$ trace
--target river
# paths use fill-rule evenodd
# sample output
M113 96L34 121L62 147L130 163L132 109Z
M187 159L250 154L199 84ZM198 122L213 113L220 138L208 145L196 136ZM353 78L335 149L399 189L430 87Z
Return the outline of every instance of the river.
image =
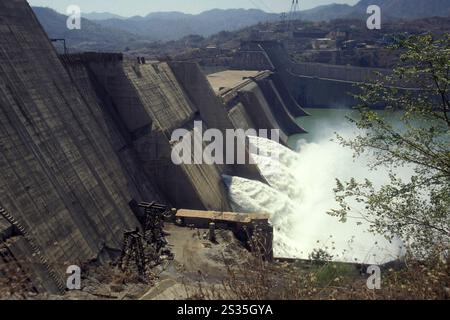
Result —
M334 261L382 264L397 258L404 252L400 240L390 242L382 236L368 232L368 224L357 211L353 213L346 223L341 223L338 219L327 214L330 209L338 207L334 197L333 189L336 185L335 178L346 180L352 177L359 179L369 178L376 186L387 182L387 170L370 171L368 167L370 157L354 159L352 151L339 145L335 140L336 132L349 139L357 133L345 117L355 111L341 109L306 109L312 116L297 119L298 123L309 133L290 137L289 144L292 150L265 139L257 138L252 139L259 149L267 152L277 150L278 156L276 160L256 154L255 159L263 175L270 185L237 177L226 177L225 181L229 184L230 197L235 210L243 212L268 212L271 216L271 221L274 227L274 254L279 257L299 258L306 259L316 250L326 251Z

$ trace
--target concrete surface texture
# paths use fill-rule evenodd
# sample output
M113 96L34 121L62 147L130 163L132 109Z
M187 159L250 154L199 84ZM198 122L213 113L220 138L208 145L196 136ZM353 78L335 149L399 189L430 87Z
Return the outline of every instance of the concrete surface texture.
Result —
M255 128L255 126L247 113L246 113L244 105L240 102L230 109L229 114L230 119L236 128L240 128L246 130L253 128Z
M203 120L203 113L198 111L197 106L192 103L167 63L138 64L134 60L112 59L109 55L99 54L84 54L64 57L65 65L79 86L79 78L74 74L83 68L86 74L90 75L88 82L93 85L89 89L89 83L84 87L87 97L91 92L101 103L105 118L114 120L110 127L111 132L119 132L125 144L119 141L116 150L121 156L138 188L144 182L150 192L145 193L143 189L141 193L155 200L166 200L176 207L217 209L228 208L225 191L221 182L221 174L224 168L220 166L209 165L185 165L177 166L172 163L171 156L172 149L171 134L175 129L184 128L191 132L194 119Z
M229 108L228 115L232 122L240 128L250 129L251 128L258 130L263 129L280 129L280 141L286 145L288 136L295 134L307 132L297 125L295 117L308 115L293 99L288 91L282 88L283 84L276 75L269 71L244 71L230 70L208 75L208 80L227 104Z
M278 129L280 133L280 142L287 143L288 136L276 119L276 115L271 112L271 109L261 89L256 82L254 82L239 90L238 95L239 99L243 104L247 112L255 125L257 130L270 128L271 129Z
M26 1L5 1L0 1L0 106L0 143L2 150L0 154L0 205L10 214L8 218L23 229L35 243L34 253L43 256L61 284L64 278L67 265L94 258L104 246L120 248L122 230L135 227L137 223L127 205L134 196L128 187L126 179L110 141L92 115L91 111L73 83Z
M3 262L14 260L22 271L34 273L33 281L38 290L57 291L64 289L67 266L82 263L121 249L124 232L140 226L129 205L131 201L160 201L178 208L204 210L231 211L222 175L226 174L264 181L255 165L174 165L171 159L172 147L171 134L174 129L184 128L191 133L195 119L204 121L204 129L215 128L221 130L241 128L281 129L283 142L287 141L287 135L302 130L289 122L303 112L277 80L268 74L250 79L243 87L238 86L246 72L229 73L218 77L231 87L230 100L216 94L197 64L182 62L156 62L142 63L125 59L121 54L91 53L59 56L25 0L0 0L0 181L0 236L6 244L7 252L0 259L0 270ZM178 244L185 249L180 236ZM182 260L190 256L180 253ZM30 271L31 264L37 266Z
M241 44L241 52L237 55L235 64L242 68L253 70L263 64L271 65L282 83L281 87L289 90L297 103L306 108L317 108L350 107L356 105L357 101L351 95L357 93L356 84L373 79L375 77L374 72L378 72L382 74L388 74L392 72L386 69L366 68L315 63L294 63L281 43L274 41L255 41ZM262 59L267 59L267 62L261 62Z
M276 69L271 60L267 54L258 42L250 42L243 42L239 51L234 56L231 64L233 69L241 70L274 70Z
M125 118L120 115L110 96L98 81L95 74L83 62L83 57L79 56L63 56L61 59L70 76L89 108L96 122L101 126L103 131L108 138L120 160L121 167L120 170L126 173L127 180L128 185L138 197L136 200L143 200L150 195L157 201L164 201L164 198L151 180L146 174L138 155L133 145L133 132L128 132L126 120L131 121L127 124L134 122L132 118ZM151 125L151 120L143 111L139 120L143 121L143 127ZM96 55L89 58L92 62L93 60L103 58L97 62L101 63L108 59L108 55ZM118 54L109 56L112 65L118 65ZM125 113L129 117L131 112Z

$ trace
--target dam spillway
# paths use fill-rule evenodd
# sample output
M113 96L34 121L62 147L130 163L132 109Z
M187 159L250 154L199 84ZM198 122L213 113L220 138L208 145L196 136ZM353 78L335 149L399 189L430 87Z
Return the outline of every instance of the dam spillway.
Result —
M67 266L92 260L121 249L123 230L135 229L139 222L130 207L130 202L150 199L168 203L173 207L200 210L230 210L226 187L222 180L223 174L264 181L256 165L214 165L199 164L175 166L170 157L173 145L170 137L173 130L181 128L191 131L195 120L203 121L205 128L215 128L221 131L240 128L281 129L284 144L289 134L305 132L292 121L297 116L306 114L271 73L265 72L232 86L225 92L216 94L197 64L185 62L138 62L121 54L89 53L59 56L25 0L0 0L0 180L0 238L5 245L0 251L0 271L5 263L15 263L24 273L32 274L33 284L41 291L59 291L64 289Z
M251 71L236 71L230 70L209 75L210 82L215 86L217 94L221 96L229 111L230 116L237 126L238 122L242 128L253 128L257 130L261 129L274 128L280 130L280 139L283 144L287 144L287 140L289 136L294 134L307 133L295 121L294 117L307 116L308 114L293 100L288 91L283 90L279 82L274 81L274 72L266 71L255 72Z

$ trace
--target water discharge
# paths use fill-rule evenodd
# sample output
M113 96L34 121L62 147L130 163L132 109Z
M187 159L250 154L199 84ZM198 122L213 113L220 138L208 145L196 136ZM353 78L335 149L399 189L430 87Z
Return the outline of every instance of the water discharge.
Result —
M368 232L368 224L357 212L345 223L341 223L338 219L327 214L330 209L337 207L334 197L335 178L346 180L352 177L360 179L367 178L377 185L387 182L387 170L370 171L368 167L369 158L354 159L352 151L344 148L331 139L335 137L334 130L322 131L319 138L309 142L299 138L296 148L297 152L264 138L250 137L250 142L256 145L259 153L253 156L261 172L268 184L237 177L224 176L224 181L228 186L230 199L236 212L265 212L271 214L271 222L274 227L274 252L276 256L307 259L313 250L321 249L332 255L334 261L380 264L393 260L403 253L401 241L397 240L390 242L382 236ZM340 128L340 134L349 137L355 133L345 128Z

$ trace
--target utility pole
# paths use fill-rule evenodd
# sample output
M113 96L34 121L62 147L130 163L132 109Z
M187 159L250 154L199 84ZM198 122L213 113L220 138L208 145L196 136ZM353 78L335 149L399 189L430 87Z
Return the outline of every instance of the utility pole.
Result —
M287 19L288 14L286 12L282 12L280 15L280 20L282 25L284 25Z
M66 40L61 38L57 39L50 39L51 42L61 42L63 43L64 53L64 54L68 54L68 52L66 44Z

